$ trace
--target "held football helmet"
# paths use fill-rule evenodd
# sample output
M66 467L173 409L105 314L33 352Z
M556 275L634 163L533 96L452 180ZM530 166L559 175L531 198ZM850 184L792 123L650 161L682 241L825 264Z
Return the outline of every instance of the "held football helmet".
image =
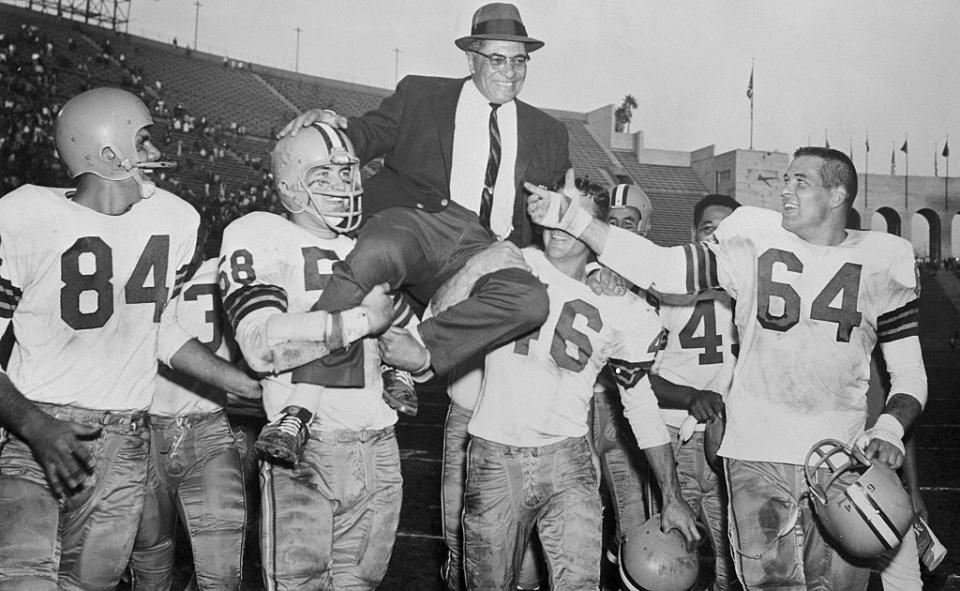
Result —
M356 229L362 221L362 189L359 162L349 138L340 130L324 123L316 123L301 129L296 136L287 135L278 141L272 153L272 169L276 186L284 206L292 213L307 211L323 220L326 225L335 231L345 233ZM348 167L346 174L337 171L337 177L328 181L313 178L318 169L332 166L339 168Z
M87 172L108 180L122 180L133 178L139 183L142 197L149 197L155 190L155 185L143 177L140 169L172 168L176 163L157 161L140 161L137 146L137 136L140 131L154 123L149 110L139 98L129 92L116 88L97 88L84 92L69 100L61 109L54 124L54 136L56 148L71 177L75 178Z
M687 591L696 583L699 572L699 554L696 548L688 550L683 536L675 529L663 534L660 529L661 515L655 514L642 525L624 533L620 544L618 565L623 588L629 591Z
M836 440L828 439L815 444L807 455L805 471L814 510L831 538L853 557L871 558L899 545L903 537L913 524L915 516L912 504L897 475L887 466L879 461L871 462L859 447L846 445ZM847 473L854 473L859 475L853 483L846 486L838 480Z
M610 190L610 208L634 207L639 213L640 217L637 228L636 233L645 236L651 228L653 208L650 199L639 186L627 184L618 184Z

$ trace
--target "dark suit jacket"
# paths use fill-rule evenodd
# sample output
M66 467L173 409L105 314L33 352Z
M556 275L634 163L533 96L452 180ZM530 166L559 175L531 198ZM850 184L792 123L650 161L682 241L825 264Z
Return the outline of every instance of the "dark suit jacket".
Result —
M433 77L407 76L398 85L394 94L384 99L378 108L359 117L351 117L346 132L353 143L362 164L384 155L384 165L381 171L365 182L364 213L369 214L394 206L414 207L431 212L442 211L450 202L449 188L456 108L462 87L470 78L457 79ZM531 225L526 212L526 195L522 182L550 185L562 177L570 165L567 129L557 120L536 108L517 100L518 149L515 169L516 189L513 224L515 228L509 239L521 246L529 244L532 236Z

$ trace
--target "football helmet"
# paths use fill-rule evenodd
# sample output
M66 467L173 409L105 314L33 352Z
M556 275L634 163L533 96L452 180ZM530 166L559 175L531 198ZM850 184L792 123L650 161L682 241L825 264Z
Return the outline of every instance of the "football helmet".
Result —
M696 583L700 568L699 555L696 547L689 551L682 535L674 529L664 534L660 529L661 515L655 514L642 525L624 533L620 544L618 565L623 588L629 591L687 591Z
M300 129L296 136L288 135L279 140L271 153L274 181L284 207L292 213L307 211L321 219L332 230L343 233L356 229L362 221L362 190L359 160L349 139L340 129L319 122ZM320 167L347 167L345 174L339 173L336 179L328 182L322 179L313 180L312 176Z
M645 236L651 228L653 207L649 198L639 186L627 184L620 184L613 187L610 191L610 208L634 207L640 214L636 233Z
M124 180L133 177L140 186L141 195L145 198L153 194L157 187L142 175L141 169L170 168L176 166L174 162L152 161L141 161L138 153L137 136L140 131L154 123L149 110L139 98L129 92L116 88L103 87L90 90L73 97L61 108L54 125L54 139L57 150L71 177L75 178L87 172L108 180Z
M871 558L899 545L903 537L914 522L915 514L910 498L894 471L880 461L870 461L859 447L846 445L834 439L826 439L814 445L808 454L805 463L805 473L814 510L831 538L852 556L859 558ZM859 475L853 483L846 485L839 481L840 477L849 473Z

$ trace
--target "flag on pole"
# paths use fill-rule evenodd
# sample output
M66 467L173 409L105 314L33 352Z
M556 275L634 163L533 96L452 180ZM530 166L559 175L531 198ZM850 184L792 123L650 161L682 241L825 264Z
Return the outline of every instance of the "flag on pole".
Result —
M746 93L747 98L752 101L754 92L753 93L754 83L754 70L752 65L751 72Z
M900 151L905 152L903 153L908 153L908 144L906 139L900 149Z
M936 178L938 175L938 151L936 142L935 141L934 160L934 174Z
M892 175L896 175L895 149L891 150L890 173Z
M868 152L870 151L869 136L867 132L865 139L865 151Z
M948 143L946 141L941 155L946 158L949 158L950 154Z

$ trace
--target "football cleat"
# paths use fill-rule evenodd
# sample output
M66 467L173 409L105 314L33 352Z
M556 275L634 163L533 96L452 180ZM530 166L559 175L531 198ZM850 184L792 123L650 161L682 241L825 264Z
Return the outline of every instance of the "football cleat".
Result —
M383 383L383 400L392 408L401 413L411 416L416 416L418 412L418 396L415 389L413 380L409 372L384 365L381 369L381 375Z
M292 467L298 463L303 447L309 437L309 424L312 419L312 413L300 407L294 406L288 406L282 412L280 416L263 427L254 445L255 451L266 461Z

